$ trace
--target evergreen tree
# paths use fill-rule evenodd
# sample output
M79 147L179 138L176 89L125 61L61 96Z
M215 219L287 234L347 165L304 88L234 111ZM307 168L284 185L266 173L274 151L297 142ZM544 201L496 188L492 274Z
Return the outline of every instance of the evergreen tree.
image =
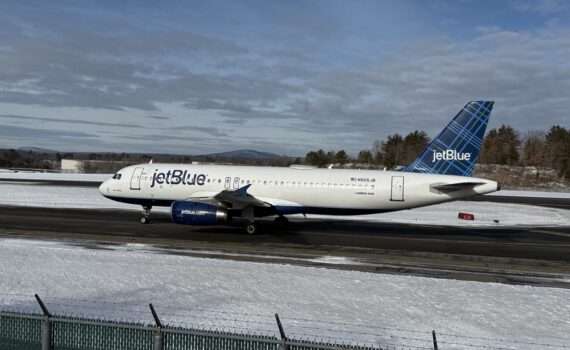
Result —
M357 162L363 164L367 164L369 165L373 163L374 162L374 158L371 151L369 150L364 150L360 151L357 158Z
M570 179L570 131L560 126L553 126L546 135L546 145L547 163L553 168L557 170L560 176Z
M343 165L349 162L349 158L345 150L339 150L335 155L334 159L334 163L337 163Z
M545 136L543 132L529 132L525 138L522 149L522 161L525 166L545 166L546 159L545 156Z
M425 132L416 130L416 131L409 133L404 139L404 154L401 163L403 165L409 164L415 160L426 147L429 142L429 138Z
M386 141L382 145L382 151L384 158L384 165L389 168L393 168L398 165L401 165L404 152L404 141L401 135L397 134L389 135Z
M517 164L519 160L519 149L521 142L518 134L511 126L503 125L498 129L491 129L484 140L483 147L480 158L481 163L511 165Z

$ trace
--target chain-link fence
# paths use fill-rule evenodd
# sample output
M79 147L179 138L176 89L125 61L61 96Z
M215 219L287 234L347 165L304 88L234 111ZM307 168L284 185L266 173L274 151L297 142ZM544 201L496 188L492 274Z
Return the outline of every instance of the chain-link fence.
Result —
M0 312L0 349L5 350L122 350L126 349L151 350L213 349L218 350L325 350L350 349L355 350L385 350L389 347L349 344L307 340L287 337L278 315L275 315L276 325L280 336L257 335L253 333L217 331L202 329L164 326L151 304L150 309L156 324L134 323L53 315L48 310L39 297L35 296L44 314L31 314L19 312ZM407 347L398 347L399 350Z

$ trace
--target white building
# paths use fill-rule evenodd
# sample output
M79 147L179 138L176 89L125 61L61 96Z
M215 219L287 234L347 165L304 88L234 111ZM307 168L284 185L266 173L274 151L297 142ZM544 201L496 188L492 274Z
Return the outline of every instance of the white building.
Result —
M61 171L65 173L78 173L83 171L83 161L79 160L65 159L61 159Z

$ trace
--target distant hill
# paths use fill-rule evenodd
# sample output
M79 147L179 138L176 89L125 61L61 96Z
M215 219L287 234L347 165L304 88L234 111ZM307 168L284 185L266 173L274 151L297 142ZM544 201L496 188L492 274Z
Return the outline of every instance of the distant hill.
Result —
M196 158L230 159L266 160L284 158L288 158L288 156L284 156L272 153L259 151L250 149L240 149L231 151L205 154L195 155L188 155L189 157ZM142 155L142 153L133 153L123 152L119 153L109 152L60 152L63 154L75 158L84 159L85 156L93 155L95 154L105 158L105 155L121 154L124 155ZM22 152L51 153L57 153L60 151L37 147L21 147L16 150ZM182 155L177 154L157 153L156 154L148 153L148 155L155 156L167 156L177 157Z
M58 151L53 150L44 148L36 147L20 147L19 149L18 147L18 151L26 152L30 152L45 153L57 153Z
M208 157L218 159L238 159L261 160L268 160L282 158L285 156L278 155L273 153L256 151L257 150L245 149L237 150L225 152L216 153L199 155L195 157Z
M84 152L60 152L38 147L22 147L16 150L0 149L0 167L7 168L60 169L60 159L70 159L86 161L83 168L87 172L113 172L125 166L133 164L146 163L151 160L157 163L189 163L194 162L249 165L284 166L288 166L295 162L295 158L287 156L282 156L272 153L246 149L199 155L192 155L145 153Z

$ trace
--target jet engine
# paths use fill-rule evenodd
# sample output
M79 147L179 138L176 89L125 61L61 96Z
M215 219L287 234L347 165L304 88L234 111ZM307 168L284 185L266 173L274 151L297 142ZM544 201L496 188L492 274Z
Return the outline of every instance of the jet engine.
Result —
M217 206L205 203L189 201L174 201L171 206L172 221L178 224L193 225L213 225L227 223L229 220L228 211Z

